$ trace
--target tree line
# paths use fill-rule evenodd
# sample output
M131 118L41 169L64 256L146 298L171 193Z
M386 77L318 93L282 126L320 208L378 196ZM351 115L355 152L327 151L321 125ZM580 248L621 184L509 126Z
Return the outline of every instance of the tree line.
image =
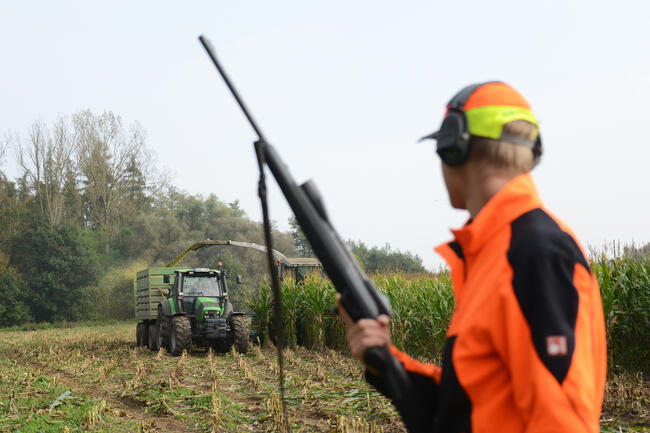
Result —
M50 125L34 122L24 134L7 134L0 144L0 327L30 322L133 318L133 277L136 271L151 266L162 266L194 242L206 239L232 239L264 244L261 224L249 218L236 202L226 203L213 194L207 196L195 195L177 189L157 166L154 152L147 146L145 129L138 123L127 124L117 115L109 111L99 114L86 110L58 119ZM216 267L219 261L224 263L228 272L244 275L244 284L231 290L234 300L244 309L245 298L262 283L266 270L264 256L258 252L210 247L188 256L182 265ZM371 272L387 269L415 272L424 270L418 256L385 248L368 247L360 242L351 242L351 247L362 264ZM274 230L275 248L288 256L308 256L313 254L295 222L288 233ZM19 173L15 179L9 180L1 168L14 156Z
M422 258L415 254L395 249L387 242L383 247L369 246L361 241L347 240L346 244L352 254L365 271L370 274L375 273L397 272L410 273L421 273L426 271L422 263ZM314 253L305 235L299 225L295 216L289 219L290 232L298 255L304 257L315 257Z

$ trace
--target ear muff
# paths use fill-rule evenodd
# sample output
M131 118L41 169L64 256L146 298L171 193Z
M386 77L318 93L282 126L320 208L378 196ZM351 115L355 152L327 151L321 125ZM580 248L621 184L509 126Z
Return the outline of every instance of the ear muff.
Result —
M463 164L469 156L470 150L470 136L468 128L466 116L463 108L470 96L480 87L491 82L486 82L469 85L458 92L451 100L448 105L448 112L437 135L437 144L436 151L444 163L450 166L458 166Z
M458 166L463 164L467 159L469 155L469 150L470 135L467 128L467 122L464 112L459 112L455 110L449 112L443 121L438 135L436 151L444 163L450 166Z
M543 147L541 137L541 135L538 131L537 137L534 144L533 149L532 148L533 154L534 166L538 165L541 159L541 157L543 153Z

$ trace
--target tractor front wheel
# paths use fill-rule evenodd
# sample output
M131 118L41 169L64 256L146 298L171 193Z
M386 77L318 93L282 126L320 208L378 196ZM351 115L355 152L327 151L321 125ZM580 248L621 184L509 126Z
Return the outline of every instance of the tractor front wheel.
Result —
M158 329L157 324L154 322L149 324L148 329L148 338L147 345L150 351L157 351L159 350L158 341Z
M249 343L249 328L247 320L245 316L231 316L230 320L231 322L230 326L233 337L235 347L239 353L247 354Z
M189 318L186 316L174 316L171 321L171 325L169 343L169 350L172 355L177 356L181 354L184 350L189 348L191 343L191 326Z

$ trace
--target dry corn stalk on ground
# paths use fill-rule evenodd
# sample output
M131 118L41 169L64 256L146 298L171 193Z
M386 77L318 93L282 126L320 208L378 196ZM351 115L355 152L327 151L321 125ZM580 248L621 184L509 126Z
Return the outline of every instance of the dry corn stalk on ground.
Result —
M0 331L0 431L43 432L279 432L288 421L291 432L386 432L405 432L390 402L364 383L360 366L352 359L332 350L312 351L301 348L285 351L285 361L288 419L281 419L278 405L275 349L254 347L247 356L235 353L219 354L197 348L179 358L135 347L134 323L21 332ZM647 431L650 393L647 380L641 375L610 376L601 431Z
M275 349L256 347L246 355L234 353L220 354L196 348L183 356L176 357L135 347L134 323L113 325L32 331L0 332L0 431L47 432L269 432L282 428L284 422L278 418L278 406ZM316 352L300 348L287 352L285 366L289 424L292 432L339 432L343 426L351 433L368 431L366 425L382 425L385 432L404 432L397 415L387 400L375 392L363 382L361 369L354 360L330 350ZM72 392L51 410L50 405L67 390ZM357 417L358 430L349 429Z

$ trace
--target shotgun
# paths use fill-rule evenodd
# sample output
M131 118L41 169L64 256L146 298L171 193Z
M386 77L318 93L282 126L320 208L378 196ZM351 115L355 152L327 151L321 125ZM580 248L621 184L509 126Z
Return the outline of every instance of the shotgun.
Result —
M391 307L386 297L380 293L374 284L364 273L330 222L323 200L314 182L309 180L299 186L295 181L274 147L269 144L218 60L211 44L203 35L198 38L258 137L254 144L261 171L267 165L283 193L314 252L321 262L326 273L341 296L341 303L355 321L364 318L376 319L381 314L391 315ZM420 416L412 408L410 379L403 366L390 352L388 346L368 348L364 354L364 362L369 368L378 373L382 384L380 391L390 397L400 412L409 432L416 433L427 430L418 419Z

